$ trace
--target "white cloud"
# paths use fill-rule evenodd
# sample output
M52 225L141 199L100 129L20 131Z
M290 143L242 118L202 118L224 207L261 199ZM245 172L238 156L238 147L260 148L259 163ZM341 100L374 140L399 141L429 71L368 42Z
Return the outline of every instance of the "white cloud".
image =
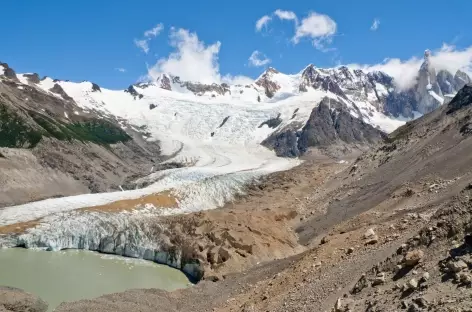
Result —
M281 20L293 20L297 26L298 22L298 19L296 15L293 11L287 11L279 9L278 9L272 13L271 16L267 15L262 16L256 23L256 31L259 32L265 27L267 27L268 23L272 21L273 17L274 16L278 17Z
M136 39L134 41L135 45L139 48L145 53L147 54L149 52L149 48L148 41L147 39L140 40Z
M262 28L266 27L269 22L270 22L272 18L270 16L266 15L262 17L256 22L256 31L258 31L258 32L262 30Z
M145 53L147 54L149 51L149 43L151 39L157 36L161 33L164 28L164 24L160 23L155 26L155 27L145 31L143 35L144 35L144 39L134 39L134 41L135 45L139 48Z
M422 60L416 57L413 57L409 59L404 61L397 58L389 58L385 59L382 63L373 65L365 65L351 64L347 66L361 69L365 71L382 71L388 74L394 78L397 86L401 89L405 89L413 85L417 76Z
M155 27L144 32L144 36L147 37L155 37L159 35L163 30L164 29L164 25L161 23L160 23L155 26Z
M375 31L379 28L380 24L380 20L376 18L375 20L374 18L373 24L372 24L370 29L373 31Z
M273 13L280 19L283 20L294 20L297 24L298 20L298 19L296 15L293 11L286 11L278 9Z
M249 58L249 64L250 66L259 67L264 66L270 63L272 61L268 58L262 53L257 50L254 50Z
M118 72L125 73L127 70L125 68L115 68L115 70L120 71Z
M433 54L431 61L434 66L439 69L444 69L449 71L453 73L453 75L459 68L472 76L472 46L462 50L458 50L454 45L443 44L440 50Z
M401 89L405 89L413 86L416 80L420 66L423 62L423 58L416 57L412 57L407 60L402 60L398 58L387 58L382 63L373 65L368 65L350 64L349 67L362 69L366 71L383 71L392 76L395 80L396 85ZM450 71L453 75L459 69L472 76L472 46L461 50L451 45L444 44L441 48L434 51L431 56L431 64L438 70L444 69Z
M296 44L304 37L308 37L316 40L317 44L324 41L327 42L335 34L337 29L337 25L335 21L328 16L323 14L313 12L303 19L300 24L296 27L296 31L295 35L292 40ZM315 41L314 43L316 48Z
M193 81L200 82L205 84L237 81L241 81L245 78L241 76L227 76L221 77L219 69L218 57L221 45L219 41L209 45L206 44L202 41L200 41L196 33L192 33L185 29L178 29L172 28L169 35L170 39L170 45L175 49L168 57L159 59L156 64L148 68L148 79L154 80L158 78L161 73L168 73L179 77L184 81Z
M248 85L254 82L254 79L250 78L249 77L240 75L234 76L228 74L224 76L223 76L221 80L221 82L227 83L233 85Z

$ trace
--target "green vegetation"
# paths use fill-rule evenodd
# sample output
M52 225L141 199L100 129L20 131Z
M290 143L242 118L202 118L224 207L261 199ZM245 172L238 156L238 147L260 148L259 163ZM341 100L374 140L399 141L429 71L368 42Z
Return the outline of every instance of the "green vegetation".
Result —
M19 113L0 102L0 147L21 148L19 147L33 148L38 144L43 136L48 137L52 137L62 141L67 141L78 140L84 142L91 142L102 145L107 145L130 140L131 138L124 130L107 121L99 119L92 119L81 122L67 123L57 121L50 117L33 111L26 112L36 123L40 127L36 127L28 123L26 117L22 117Z
M84 142L91 142L103 145L113 144L130 140L131 138L126 132L107 121L99 119L92 119L82 122L72 123L68 124L56 121L48 117L34 112L30 112L30 116L46 131L48 136L51 136L59 140L66 140L70 141L74 139Z
M66 127L71 131L76 134L76 138L83 141L90 141L99 144L114 144L120 142L124 142L130 140L131 138L126 132L107 121L98 119L93 119L85 122L70 124Z
M41 139L42 135L41 131L39 131L30 126L19 114L12 109L9 109L5 104L0 102L0 147L9 147L13 148L28 147L34 147Z

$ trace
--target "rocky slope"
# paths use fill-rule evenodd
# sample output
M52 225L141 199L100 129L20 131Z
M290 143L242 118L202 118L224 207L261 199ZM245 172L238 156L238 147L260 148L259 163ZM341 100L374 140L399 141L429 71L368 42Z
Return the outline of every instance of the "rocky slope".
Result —
M291 124L280 131L275 132L261 143L274 150L278 156L285 157L298 157L305 153L311 148L326 149L331 147L335 147L341 149L345 146L370 146L381 140L384 136L383 132L366 123L361 119L353 117L349 112L347 105L338 101L327 98L324 98L317 107L313 109L309 118L305 125L299 130Z
M128 127L126 123L113 118L106 118L102 115L92 111L86 111L79 107L71 97L66 94L60 85L56 84L47 93L34 85L40 82L38 75L24 75L32 85L21 83L12 68L2 63L5 73L0 79L0 182L2 186L0 192L0 206L14 205L50 197L65 196L83 193L119 190L119 186L128 180L147 174L156 161L160 160L158 143L146 143L142 138L142 134Z

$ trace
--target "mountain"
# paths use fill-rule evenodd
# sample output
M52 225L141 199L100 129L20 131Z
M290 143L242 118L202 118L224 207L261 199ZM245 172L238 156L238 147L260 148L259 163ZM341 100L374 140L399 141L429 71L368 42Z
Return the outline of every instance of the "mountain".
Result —
M0 127L2 154L10 154L4 168L21 168L25 178L18 182L18 189L30 191L5 190L3 205L17 204L37 199L84 193L139 188L156 183L157 178L148 174L165 168L188 167L204 171L202 178L245 172L245 177L230 187L237 188L256 176L292 166L298 162L281 160L275 156L296 158L317 149L338 157L343 154L365 149L383 139L384 135L396 129L408 120L434 109L471 79L466 74L459 71L453 75L443 70L436 72L426 52L424 63L419 70L416 84L406 91L398 89L393 78L383 72L368 72L343 66L325 69L310 64L297 74L288 75L270 67L252 83L244 85L222 83L206 84L182 80L170 74L163 74L154 81L133 84L124 90L109 90L87 80L79 83L39 76L35 73L18 74L5 63L0 63L0 79L2 107L4 119ZM53 172L48 176L58 186L47 188L45 183L32 183L23 181L39 179L46 172ZM182 179L182 174L174 170L166 179ZM21 159L21 153L34 160L27 167ZM207 199L202 197L197 200L203 205ZM7 174L5 170L1 173L7 179ZM166 187L162 180L157 184ZM221 193L222 199L229 195Z
M4 75L0 79L0 182L0 206L19 204L45 198L116 190L129 179L135 179L148 173L150 168L157 162L162 161L159 146L154 142L147 142L143 139L146 134L140 129L133 129L126 122L96 111L82 109L64 90L59 82L46 77L40 80L37 74L16 75L13 69L2 63L0 67ZM99 86L87 82L91 92L100 93Z

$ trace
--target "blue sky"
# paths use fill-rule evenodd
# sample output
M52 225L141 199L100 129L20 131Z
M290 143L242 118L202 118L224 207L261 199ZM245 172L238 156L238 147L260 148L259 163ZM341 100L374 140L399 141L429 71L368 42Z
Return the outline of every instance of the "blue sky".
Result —
M193 78L200 73L210 80L214 74L220 78L226 75L256 77L269 65L288 73L297 72L311 62L320 67L329 67L341 64L379 64L386 58L399 58L401 63L421 56L425 49L439 50L446 42L448 52L464 51L472 45L472 34L470 24L471 1L461 0L438 1L408 0L380 1L376 0L352 1L284 1L280 0L264 1L156 1L85 0L79 1L26 1L3 1L0 26L2 30L0 60L8 63L18 72L35 72L55 78L78 81L89 80L110 88L123 88L147 75L166 67ZM256 22L265 15L272 19L257 32ZM135 45L135 40L146 40L149 48L148 54ZM311 13L321 18L303 28L303 22ZM259 51L259 66L252 65L249 59L253 51ZM296 20L280 18L274 13L277 9L286 11L285 17L296 16ZM145 36L145 32L153 28L162 23L163 29ZM186 61L177 62L188 47L191 51ZM375 18L380 22L376 30L371 30ZM173 63L168 61L169 54L175 51ZM188 64L193 59L202 60L201 64ZM302 30L296 39L297 27ZM469 61L468 55L460 55ZM119 68L127 70L120 73Z

